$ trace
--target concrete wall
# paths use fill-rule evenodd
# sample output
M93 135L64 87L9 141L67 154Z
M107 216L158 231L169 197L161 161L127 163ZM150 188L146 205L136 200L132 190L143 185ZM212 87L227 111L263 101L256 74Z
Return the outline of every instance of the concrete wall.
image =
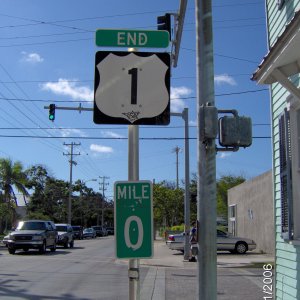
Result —
M236 235L239 236L252 239L256 242L257 246L256 251L260 251L266 253L275 254L275 237L274 216L272 170L261 175L243 183L233 188L228 191L228 206L236 204Z

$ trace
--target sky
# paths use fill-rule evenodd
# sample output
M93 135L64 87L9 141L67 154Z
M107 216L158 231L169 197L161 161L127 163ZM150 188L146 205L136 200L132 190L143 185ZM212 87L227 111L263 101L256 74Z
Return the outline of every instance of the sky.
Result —
M79 179L98 191L104 176L107 184L105 194L108 199L112 198L114 181L127 181L128 167L127 125L110 125L94 124L92 111L56 110L55 122L49 121L46 106L52 103L65 107L93 107L94 87L95 53L99 51L128 51L122 48L102 48L95 45L95 33L97 29L139 29L156 30L156 16L178 12L180 0L153 1L121 0L102 1L96 0L77 1L63 0L42 1L36 0L2 0L0 6L0 157L22 162L25 169L33 165L42 164L57 178L68 181L70 176L69 156L71 143L81 144L74 147L74 159L77 164L73 168L73 181ZM215 76L215 102L218 109L237 109L240 115L251 117L253 126L253 142L251 147L234 152L219 152L216 157L217 178L223 175L241 175L249 179L259 175L271 169L272 161L271 149L270 102L268 86L257 86L250 78L267 52L267 42L265 20L265 5L263 0L214 0L213 5L214 68ZM169 126L140 126L140 138L148 138L140 140L140 180L176 181L176 146L182 150L178 153L178 167L180 183L184 180L184 123L181 118L172 116ZM197 173L197 148L196 91L197 87L196 64L195 1L188 1L179 58L177 67L171 69L171 112L182 112L185 107L189 108L190 160L191 175ZM167 49L142 49L149 52L171 51Z

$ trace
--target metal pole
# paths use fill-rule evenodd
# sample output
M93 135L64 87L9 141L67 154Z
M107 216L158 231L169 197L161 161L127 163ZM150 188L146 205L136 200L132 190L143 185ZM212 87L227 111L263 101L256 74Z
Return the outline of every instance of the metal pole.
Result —
M67 155L70 156L70 177L69 190L68 207L68 223L71 224L72 214L72 169L73 163L75 164L77 163L73 162L73 156L76 155L80 155L80 153L74 154L73 151L73 146L79 146L80 144L79 142L78 144L71 142L73 143L68 144L64 143L65 146L70 146L71 148L71 153L65 154L64 152L63 155Z
M129 125L128 128L128 181L139 181L139 126ZM129 275L129 300L140 300L140 292L139 269L139 259L130 259L129 262L128 277Z
M110 183L105 183L105 180L110 178L106 176L99 176L100 179L102 179L102 183L100 181L100 186L102 185L102 193L101 210L101 226L104 226L104 209L105 193L106 188L104 187ZM97 225L99 225L98 222ZM98 188L100 189L100 187Z
M68 207L68 224L71 224L71 220L72 206L72 174L73 158L73 143L71 143L71 151L70 156L71 154L70 163L70 175L69 190Z
M198 288L197 292L199 300L217 300L217 280L216 257L216 157L215 143L214 139L204 140L202 133L205 125L200 113L200 109L208 103L214 107L214 77L213 54L212 14L212 5L211 0L195 0L196 16L196 24L197 78L197 93L198 99L197 104L198 126L197 141L198 139L198 161L197 204L198 246L198 262L197 266L198 282Z
M189 243L190 221L190 179L189 172L190 174L189 165L189 126L188 121L189 123L188 114L188 108L184 108L184 110L182 116L184 120L185 124L185 199L184 203L185 207L184 211L185 213L185 241L184 256L184 260L188 260L189 258L190 247Z

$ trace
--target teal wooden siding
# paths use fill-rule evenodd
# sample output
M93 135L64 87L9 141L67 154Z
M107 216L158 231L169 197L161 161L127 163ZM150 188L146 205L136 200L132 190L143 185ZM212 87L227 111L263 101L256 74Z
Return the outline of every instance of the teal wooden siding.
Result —
M274 181L275 216L276 240L276 279L275 294L277 300L300 300L300 246L295 246L282 240L281 235L281 196L280 191L279 148L279 140L278 117L286 106L286 98L290 95L280 84L276 83L271 86L271 103L273 130L273 159ZM285 4L281 10L278 9L277 0L266 0L268 31L268 41L270 49L274 45L280 35L284 32L286 25L290 22L294 15L294 12L300 9L300 0L286 0ZM294 77L293 81L299 84L298 77Z

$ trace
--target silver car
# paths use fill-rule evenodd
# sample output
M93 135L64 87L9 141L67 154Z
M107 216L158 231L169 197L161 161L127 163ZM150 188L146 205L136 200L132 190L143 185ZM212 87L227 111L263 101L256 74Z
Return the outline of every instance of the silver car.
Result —
M232 253L244 254L248 251L252 251L256 248L256 244L252 239L244 238L233 236L220 230L217 230L217 250L222 251L229 251ZM184 252L184 239L185 233L181 233L179 234L169 235L168 239L166 242L167 246L172 250L176 250Z

